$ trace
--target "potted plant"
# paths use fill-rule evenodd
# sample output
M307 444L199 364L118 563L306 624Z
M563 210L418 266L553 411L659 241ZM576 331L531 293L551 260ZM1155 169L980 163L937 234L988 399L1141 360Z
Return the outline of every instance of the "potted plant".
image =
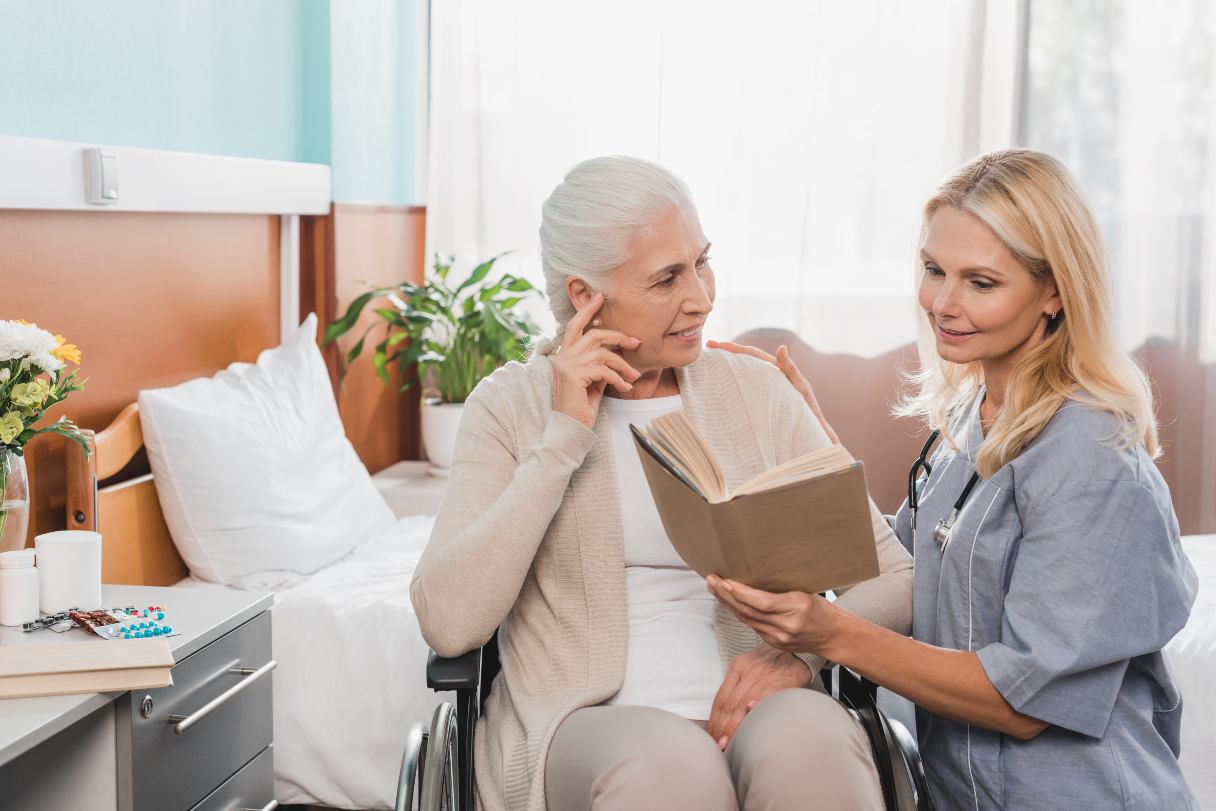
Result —
M480 264L458 286L447 283L453 258L436 255L432 276L421 284L405 282L392 287L375 287L354 299L343 316L326 326L322 345L328 345L354 328L365 308L373 301L384 300L390 305L375 308L379 320L369 326L345 356L347 366L362 354L368 336L377 326L384 326L384 334L373 350L374 372L389 386L388 364L396 364L402 392L414 383L407 373L408 366L418 364L418 380L423 381L422 438L428 458L442 476L450 465L462 405L479 381L504 363L524 357L529 340L540 330L518 307L527 297L542 295L529 281L510 274L489 278L498 256Z
M19 321L0 321L0 552L25 548L29 516L28 478L24 460L24 446L36 435L54 432L81 444L87 456L90 452L88 440L70 420L62 416L51 424L38 428L34 427L48 409L83 387L75 370L65 373L66 364L79 364L81 350L33 324Z

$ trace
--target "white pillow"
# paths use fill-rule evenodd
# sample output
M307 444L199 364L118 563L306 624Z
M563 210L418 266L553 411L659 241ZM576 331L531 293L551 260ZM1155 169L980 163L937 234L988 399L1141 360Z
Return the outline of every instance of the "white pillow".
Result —
M316 315L310 315L295 334L279 347L262 351L255 364L235 363L213 377L195 379L170 388L142 391L139 396L141 423L161 506L178 550L194 577L241 588L275 588L288 585L347 555L356 546L396 523L393 515L345 436L323 359L315 342Z

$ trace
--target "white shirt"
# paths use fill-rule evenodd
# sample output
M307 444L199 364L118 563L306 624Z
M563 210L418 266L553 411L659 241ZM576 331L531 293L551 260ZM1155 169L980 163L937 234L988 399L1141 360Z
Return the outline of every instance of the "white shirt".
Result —
M703 579L686 565L673 548L659 518L629 427L631 423L641 426L654 417L680 409L682 400L677 396L628 401L606 396L601 402L610 432L621 510L629 629L625 676L621 690L605 703L657 707L693 720L707 720L715 696L724 676L713 623L714 599L706 590Z

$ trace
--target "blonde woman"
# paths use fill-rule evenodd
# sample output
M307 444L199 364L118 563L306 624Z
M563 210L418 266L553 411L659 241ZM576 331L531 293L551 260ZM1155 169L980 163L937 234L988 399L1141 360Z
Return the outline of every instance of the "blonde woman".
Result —
M978 157L947 179L925 206L918 269L922 369L903 411L923 417L933 432L909 477L909 498L896 515L893 529L915 559L913 639L879 627L815 595L771 594L710 577L709 589L772 646L838 661L917 703L920 746L938 809L1198 808L1177 767L1181 697L1160 650L1185 623L1196 593L1196 576L1182 552L1168 489L1153 463L1160 449L1146 376L1117 345L1112 332L1103 250L1095 221L1067 171L1047 154L1012 149ZM814 407L809 385L783 353L777 362Z

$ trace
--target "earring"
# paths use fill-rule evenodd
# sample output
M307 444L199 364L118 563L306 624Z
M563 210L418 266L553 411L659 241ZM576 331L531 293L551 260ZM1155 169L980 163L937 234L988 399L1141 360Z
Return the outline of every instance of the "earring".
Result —
M591 323L592 327L597 327L601 326L601 320L599 319L593 319Z
M1054 322L1057 318L1059 314L1060 310L1058 310L1050 314L1050 320Z

